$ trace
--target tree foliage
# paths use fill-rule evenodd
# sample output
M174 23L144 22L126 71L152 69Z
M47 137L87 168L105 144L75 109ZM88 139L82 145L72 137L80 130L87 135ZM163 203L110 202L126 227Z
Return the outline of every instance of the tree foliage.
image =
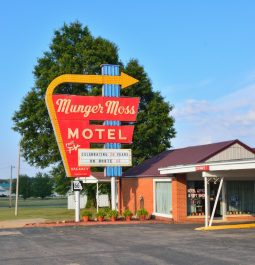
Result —
M59 162L58 165L55 165L52 170L51 173L53 177L54 181L54 191L59 194L62 195L66 195L66 194L71 188L71 184L72 178L68 178L65 176L65 172L64 167L62 164L62 162Z
M52 195L53 191L53 182L52 178L49 177L49 175L41 173L37 173L35 177L33 178L32 185L33 196L35 197L39 197L42 199L48 196Z
M20 175L19 178L19 194L24 200L31 197L33 193L32 190L32 181L33 179L26 175ZM16 179L13 183L12 190L13 193L16 193Z
M29 164L43 168L50 166L55 165L54 174L58 183L63 181L64 172L61 164L61 160L53 131L46 108L44 98L47 87L52 80L59 75L67 73L78 74L101 74L100 64L120 64L121 70L138 79L139 83L129 88L122 91L122 95L131 96L137 96L141 98L137 120L134 133L134 141L131 147L133 150L133 164L136 165L140 163L144 160L165 150L171 146L171 138L175 137L174 121L170 114L172 107L169 103L165 101L159 92L153 91L151 83L143 67L134 59L130 60L125 67L119 59L117 46L113 43L100 37L94 37L87 27L83 27L78 21L69 25L64 25L60 30L56 30L48 51L39 59L34 69L35 85L24 98L19 108L15 113L13 117L14 125L14 130L20 133L22 137L21 146L23 151L23 155ZM62 84L57 88L56 93L88 95L101 95L101 88L98 86L89 86L81 84Z

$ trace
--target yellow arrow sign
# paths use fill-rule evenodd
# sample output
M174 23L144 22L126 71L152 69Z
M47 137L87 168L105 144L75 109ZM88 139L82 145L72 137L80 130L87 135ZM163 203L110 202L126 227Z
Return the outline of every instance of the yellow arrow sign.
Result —
M55 88L59 85L63 83L73 83L94 84L110 84L121 85L123 89L140 81L122 72L120 76L97 75L86 75L70 74L66 74L59 76L52 81L48 87L46 93L46 98L48 94L52 94Z
M65 83L72 83L95 84L109 84L120 85L125 88L139 82L138 80L122 72L120 76L95 75L86 75L70 74L66 74L56 77L49 85L46 91L45 99L46 103L48 109L55 133L57 137L57 141L65 168L68 176L70 176L70 170L68 166L67 159L65 153L59 126L54 108L52 97L55 88L59 85Z

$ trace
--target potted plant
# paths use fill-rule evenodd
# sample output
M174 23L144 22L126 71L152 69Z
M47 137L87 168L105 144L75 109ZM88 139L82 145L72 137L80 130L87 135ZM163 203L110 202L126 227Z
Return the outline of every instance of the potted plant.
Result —
M131 221L131 218L133 214L129 209L126 209L123 213L124 218L125 216L126 221Z
M99 209L99 210L96 214L97 220L101 222L105 219L104 218L106 215L105 211L103 209Z
M111 221L116 221L116 220L118 216L118 211L116 210L110 210L108 213L109 218L110 216Z
M145 217L148 216L148 211L144 208L142 208L137 211L137 215L141 221L143 221L147 218Z
M89 211L85 210L83 211L82 212L82 217L84 222L88 222L91 217L92 217L92 213Z

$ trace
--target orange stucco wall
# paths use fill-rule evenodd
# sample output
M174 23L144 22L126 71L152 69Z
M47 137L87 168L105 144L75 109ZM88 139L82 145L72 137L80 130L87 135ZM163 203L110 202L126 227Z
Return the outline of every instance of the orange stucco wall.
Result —
M176 176L172 178L172 204L173 212L172 210L173 218L174 222L182 222L186 221L187 217L187 188L186 175L176 175Z
M129 209L135 214L137 210L143 207L151 214L153 211L153 178L123 178L121 179L120 190L121 190L120 197L120 210L121 212L128 208Z
M119 211L121 212L128 208L135 214L137 210L142 207L146 208L150 215L153 213L153 177L141 178L122 178L120 182L119 191L120 189L119 206ZM178 175L172 179L172 202L173 212L172 210L173 217L174 222L183 222L187 221L187 198L186 175Z

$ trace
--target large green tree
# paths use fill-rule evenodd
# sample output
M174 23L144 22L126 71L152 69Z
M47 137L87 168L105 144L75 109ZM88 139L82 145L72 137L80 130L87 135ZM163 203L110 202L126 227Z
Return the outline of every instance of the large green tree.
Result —
M14 124L14 130L20 133L22 137L21 146L25 158L31 165L43 168L50 166L55 166L53 173L57 181L61 183L64 177L60 156L51 124L46 108L44 99L46 89L50 82L56 77L62 74L68 73L77 74L101 74L100 64L120 64L121 70L138 79L139 83L129 88L122 91L122 95L133 96L137 96L141 98L137 120L135 125L134 140L132 145L133 153L133 164L136 165L149 158L165 150L171 146L171 138L175 137L174 121L170 114L172 107L160 94L152 89L152 85L149 78L144 69L135 59L130 60L125 67L119 59L117 46L113 43L100 37L94 37L87 27L83 27L78 21L69 25L64 25L60 30L56 30L48 51L39 59L34 69L35 85L24 98L19 108L14 114L13 118ZM62 84L58 88L55 93L62 93L86 95L101 95L101 87L97 86L90 86L79 84Z

